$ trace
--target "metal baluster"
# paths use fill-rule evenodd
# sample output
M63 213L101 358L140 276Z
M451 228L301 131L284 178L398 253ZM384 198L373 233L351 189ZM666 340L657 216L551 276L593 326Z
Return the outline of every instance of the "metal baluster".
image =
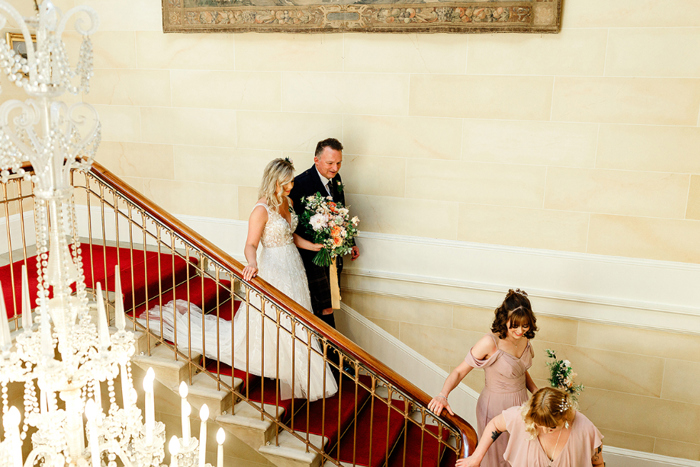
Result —
M129 226L129 257L130 267L132 271L134 266L134 244L133 231L135 224L133 217L132 205L129 202L127 205L128 212ZM132 302L133 304L135 301L135 287L134 276L133 272L130 275L131 284ZM147 352L150 356L150 334L148 326L146 331L147 339ZM136 329L136 324L135 319L133 322L134 330ZM148 323L148 315L146 318Z
M11 294L13 302L14 314L13 318L15 321L15 325L17 325L16 317L18 316L16 293L14 285L15 282L14 277L13 258L13 254L11 230L7 184L2 183L4 211L8 246L8 256L11 285L12 283Z
M388 390L387 409L386 437L385 452L385 463L388 463L389 449L390 451L389 440L390 424L392 405L392 390L391 386L387 386ZM370 459L371 461L371 456Z

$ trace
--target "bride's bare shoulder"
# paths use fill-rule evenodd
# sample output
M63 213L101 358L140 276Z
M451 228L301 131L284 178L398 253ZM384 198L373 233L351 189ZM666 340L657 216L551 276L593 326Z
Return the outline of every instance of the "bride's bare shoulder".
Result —
M268 214L266 206L267 205L266 198L260 198L252 210L250 216L250 221L254 221L258 220L265 221L267 220Z

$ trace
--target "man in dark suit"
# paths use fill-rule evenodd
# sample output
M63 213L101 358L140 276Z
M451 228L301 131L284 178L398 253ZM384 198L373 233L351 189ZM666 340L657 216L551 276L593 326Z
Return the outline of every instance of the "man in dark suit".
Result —
M342 162L342 154L343 146L337 139L329 138L318 143L315 151L314 166L295 177L294 186L290 194L297 215L301 215L305 209L304 199L319 193L324 196L331 196L335 202L339 202L345 205L344 190L339 172ZM310 291L312 305L314 314L331 326L335 328L331 297L330 274L330 268L318 266L312 262L316 252L308 250L299 249L306 270ZM296 233L313 243L313 237L306 231L305 227L300 226ZM360 254L357 246L353 246L351 256L354 261ZM337 257L338 280L342 269L342 257Z

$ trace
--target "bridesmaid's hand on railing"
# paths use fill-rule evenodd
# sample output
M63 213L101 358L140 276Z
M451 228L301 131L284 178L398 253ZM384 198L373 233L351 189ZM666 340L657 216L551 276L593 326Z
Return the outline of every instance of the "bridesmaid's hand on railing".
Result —
M249 264L243 270L243 278L245 281L249 281L253 278L257 276L258 272L258 270L257 265Z
M440 415L443 409L446 409L450 415L454 415L454 414L447 399L448 398L441 394L436 396L430 401L428 405L428 409L435 413L435 414Z

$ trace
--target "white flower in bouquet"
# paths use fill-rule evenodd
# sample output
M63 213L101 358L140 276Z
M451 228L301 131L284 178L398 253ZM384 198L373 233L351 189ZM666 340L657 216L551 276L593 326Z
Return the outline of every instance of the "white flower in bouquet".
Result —
M328 220L327 216L324 215L319 213L312 216L309 220L310 225L311 225L314 230L319 230L325 227L326 227Z
M353 226L357 226L359 224L359 220L358 216L354 216L351 220Z

